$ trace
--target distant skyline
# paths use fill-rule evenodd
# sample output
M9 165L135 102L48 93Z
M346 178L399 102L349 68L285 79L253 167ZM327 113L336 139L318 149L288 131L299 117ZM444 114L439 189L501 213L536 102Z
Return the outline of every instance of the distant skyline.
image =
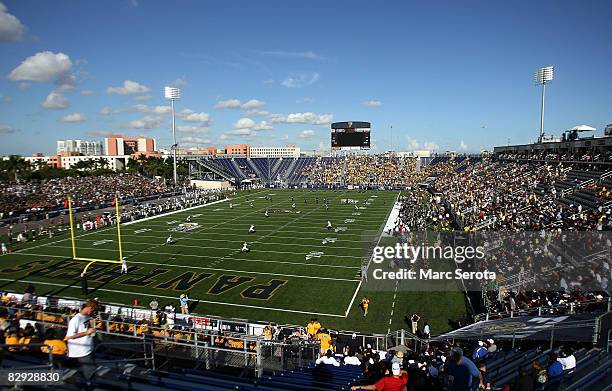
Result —
M434 3L397 1L379 2L355 0L298 2L277 0L260 2L178 0L171 2L159 0L58 1L0 0L0 155L14 154L53 153L59 139L101 140L110 133L156 137L158 148L168 148L171 143L171 120L169 104L163 97L163 86L172 85L182 88L182 99L177 102L178 140L181 148L216 146L245 143L255 146L283 146L293 142L304 150L329 149L329 123L335 121L371 121L373 151L428 149L473 152L499 145L533 142L539 133L540 88L533 85L533 73L541 66L554 65L556 78L547 90L545 128L548 134L560 136L561 132L581 123L596 127L600 136L606 124L612 123L612 3L608 0L582 2L562 1L521 2L443 1Z

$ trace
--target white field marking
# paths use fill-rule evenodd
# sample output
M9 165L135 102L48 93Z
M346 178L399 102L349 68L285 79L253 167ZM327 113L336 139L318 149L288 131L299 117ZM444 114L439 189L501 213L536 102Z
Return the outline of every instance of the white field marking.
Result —
M135 221L129 223L133 223L156 219L163 219L174 214L185 212L193 209L205 207L216 203L233 200L246 196L244 195L233 198L229 198L187 208L166 212ZM289 206L278 206L282 203L287 201L282 200L272 203L268 202L258 202L253 204L256 206L267 205L268 209L277 209L281 211L270 214L270 218L284 215L297 214L296 211L301 211L300 208L293 209ZM326 216L330 214L335 215L336 213L341 214L348 212L354 213L354 208L343 208L337 209L329 209L324 213L320 213L316 215ZM212 210L208 210L207 213L216 214L211 212L227 212L229 208L216 208ZM383 211L387 209L386 205L379 207L372 207L367 210L371 211ZM247 210L254 209L249 206L235 207L239 204L233 204L234 208L230 209L243 210ZM325 205L317 204L313 204L314 208L310 207L304 208L304 211L315 209ZM199 217L204 216L202 213Z
M396 282L395 286L391 312L390 313L389 324L391 326L394 313L394 309L397 295L398 285L399 281L397 279ZM389 326L388 332L388 335L390 332L390 328Z
M176 255L176 253L170 253L153 251L153 247L148 249L138 250L123 250L123 253L142 254L159 254ZM255 249L250 251L253 253L269 253L288 254L300 256L307 256L307 253L277 252L273 250L259 250ZM317 258L328 257L359 259L363 258L359 256L348 256L346 255L342 256L331 254L325 254L321 252L321 255ZM117 252L119 249L109 248L78 247L82 250L109 251ZM185 254L181 253L180 256L202 258L210 257L219 258L219 256L206 256L199 254ZM194 246L197 248L208 248L224 250L234 250L231 255L236 255L233 253L239 249L237 248L227 248L205 247ZM71 249L71 246L51 245L47 247L66 249ZM165 243L156 247L154 248L165 246ZM316 251L312 251L309 253L318 252ZM175 248L175 245L171 246Z
M0 255L0 256L13 254L24 251L47 246L61 242L67 241L72 239L69 236L68 238L60 239L55 241L43 243L43 244L31 247L29 246L13 252L14 253ZM111 226L105 227L97 230L93 230L89 232L79 235L75 235L75 240L85 236L91 235L96 233L102 235L107 234L106 231L112 230L116 231L116 224ZM235 220L235 218L219 223L222 224L231 221ZM201 205L197 207L204 207L213 203L208 204ZM137 220L131 223L141 222L143 220ZM247 196L243 195L235 198L235 199ZM121 226L123 226L128 223L122 223ZM157 215L157 217L161 217L163 215ZM124 235L122 232L122 238ZM113 235L116 236L116 234Z
M317 241L327 240L327 243L335 243L340 241L344 241L354 243L363 243L360 241L355 241L346 239L344 240L337 238L333 238L326 236L321 238L315 237L301 237L298 239L313 239ZM307 247L314 247L310 244L305 244L281 242L265 242L266 245L288 246ZM201 238L189 238L184 241L207 241L220 242L235 243L236 240L215 239ZM146 235L129 235L130 237L143 238L163 239L160 236ZM333 245L332 249L337 249L354 250L356 247L337 246ZM150 244L150 242L128 242L122 241L122 243L145 244ZM269 236L276 238L295 239L295 237L287 237ZM81 242L88 241L94 241L98 239L81 239ZM234 238L239 237L248 237L248 233L243 236L233 236ZM174 244L174 246L186 246L181 244ZM189 246L192 247L201 247L199 246Z
M315 223L321 221L321 219L331 220L340 219L352 218L353 215L344 213L323 213L311 215L313 218L303 220L303 221ZM267 212L271 215L265 219L269 221L280 220L284 217L299 215L303 213L287 213L283 212L279 213L273 213ZM201 214L201 216L197 218L191 217L193 221L205 220L208 218L215 218L219 216L211 213L209 214ZM178 220L164 220L162 219L158 221L149 223L147 224L153 226L156 225L162 225ZM163 216L161 215L156 215L140 220L129 221L130 224L135 224L138 222L142 222L146 219L156 218L154 217L163 218ZM186 211L186 209L176 211L172 211L177 213ZM255 208L246 208L244 210L252 210ZM376 211L374 212L383 212L384 210ZM220 215L226 215L225 211ZM262 205L255 205L256 207L260 207ZM351 217L345 217L350 215ZM201 207L206 205L202 205Z
M339 211L339 213L334 213L328 210L328 213L318 213L313 215L316 219L308 219L304 221L315 221L319 218L324 218L329 216L334 217L344 216L348 215L355 216L354 213L347 214L348 211ZM122 225L133 224L157 218L161 221L170 221L163 218L168 217L164 214L159 214L131 222L125 223ZM302 214L302 213L285 212L283 209L281 212L272 212L268 218L268 219L273 220L280 217ZM225 214L226 209L218 210L208 210L206 215L202 214L197 218L201 219L207 217L214 217L220 214ZM271 205L278 205L278 203L268 204L266 202L267 208L265 209L276 209L279 207ZM190 208L177 210L166 213L181 213L186 211ZM386 208L380 208L379 210L371 209L368 211L373 212L381 212L386 210ZM193 207L191 208L200 208L212 204L205 204ZM306 212L309 210L316 210L316 207L307 209L300 212ZM248 208L236 209L239 210L251 210L255 208ZM255 204L254 207L258 207L263 206L260 204ZM161 224L156 222L155 222L150 224ZM223 213L212 213L214 212L225 212Z
M230 235L232 236L241 235L235 231L238 231L235 226L226 230L227 233L213 233L216 235L223 235L227 236ZM364 230L353 232L348 232L345 230L342 230L334 233L342 232L345 236L346 235L360 236L363 232L368 230ZM204 226L198 226L198 227L186 232L191 233L195 231L200 232L216 227L217 226L202 227ZM165 234L172 233L176 233L180 234L182 231L164 230L152 230L149 232L156 233L161 233ZM295 233L300 235L304 233L304 230L285 230L281 233ZM133 234L126 233L125 235L122 231L122 237L127 236L133 236ZM245 216L239 216L232 220L240 219ZM241 227L239 231L244 233L245 229ZM340 228L346 228L345 226ZM223 225L223 223L218 225Z
M243 238L248 237L248 234L231 234L211 233L211 235L218 236L229 236L233 240L221 239L197 238L191 237L187 239L183 236L177 235L175 236L179 239L193 241L233 242L235 242L237 238ZM122 237L145 237L156 238L162 241L163 237L158 235L152 236L125 234L122 233ZM362 243L362 241L358 240L343 238L338 238L336 242L358 243ZM305 236L300 235L298 239L312 239L318 242L324 238L324 236L319 237L315 237ZM285 236L273 235L268 238L287 239L296 239L296 236ZM109 235L106 233L102 233L99 235ZM162 231L166 233L171 231ZM326 232L327 235L330 232ZM355 236L358 234L354 234Z
M215 201L201 205L190 207L156 215L142 219L136 220L121 224L122 226L126 226L151 220L161 217L169 216L174 214L191 210L208 206L223 202L230 200L228 197L224 199ZM239 198L241 197L236 197Z
M201 303L224 305L225 306L232 306L281 312L299 313L301 314L314 315L343 318L343 315L312 312L279 308L267 307L233 303L197 299L197 301ZM134 295L162 298L175 300L176 296L168 296L129 291L124 291L112 289L97 288L96 290L100 291L125 294L133 296ZM81 289L80 287L68 286L63 284L43 282L28 280L19 280L19 282L29 283L43 285L56 286L71 289ZM13 279L0 278L0 281L15 282Z
M229 247L203 246L199 246L179 244L178 245L178 241L171 246L174 248L200 248L205 249L228 250L235 250L235 247ZM304 255L304 253L300 253L284 251L269 250L251 249L254 251L265 253L287 254L296 255ZM358 256L344 255L340 255L328 254L340 258L348 258L361 259L362 257ZM98 246L105 243L110 243L113 241L107 240L101 240L93 243L94 246ZM151 244L140 242L134 242L122 241L122 244L130 244L149 245ZM80 247L86 249L93 249L91 248ZM266 242L266 245L271 244Z
M340 281L355 282L359 280L353 279L348 279L328 277L310 276L287 274L276 273L266 272L258 272L241 270L225 269L200 266L181 265L161 263L137 261L129 261L130 264L138 264L160 266L181 269L211 270L217 271L239 273L266 275L301 278L309 279L322 280ZM59 257L66 258L61 256L52 256L55 257ZM166 255L172 255L171 253ZM24 255L29 255L27 254L21 254ZM34 254L28 254L31 255L36 255Z
M345 313L345 317L348 317L348 315L352 307L354 301L361 287L363 280L363 278L361 278L350 302ZM380 232L377 243L375 247L379 246L380 241L382 237L382 231L384 228L384 223L385 225L384 221L380 228ZM367 267L368 270L372 260L374 254L373 253L369 260L366 269ZM398 192L396 199L396 201L398 200L401 193L402 192ZM392 213L391 212L391 208L389 208L389 210L388 214ZM394 204L390 205L393 206ZM386 223L386 218L385 221Z
M261 241L263 239L270 236L279 231L291 223L293 223L300 219L317 210L323 206L324 205L320 205L322 206L316 207L310 211L296 218L291 220L285 224L281 226L275 230L271 232L266 235L259 237L259 239L255 241L251 242L251 244L257 243ZM236 253L234 252L231 253L224 257L220 258L214 263L215 265L224 260L230 257ZM338 197L333 198L337 200Z
M270 275L274 276L287 277L302 278L320 280L341 281L354 282L359 281L354 279L348 279L327 277L311 276L297 275L276 273L266 272L256 272L250 271L238 270L219 268L215 268L200 266L176 265L175 264L169 265L169 264L149 262L135 261L131 261L131 263L169 267L182 268L201 270L210 270L226 272L238 273L242 273L262 275Z
M281 261L267 260L257 259L253 259L233 258L234 261L244 262L263 263L273 263L294 265L307 266L323 266L331 268L346 269L352 269L359 270L359 268L355 266L334 265L314 263L294 262ZM32 253L14 253L14 255L33 256L45 257L54 258L67 258L67 256L59 255L55 255ZM199 255L187 255L189 256L193 256L201 258L206 258L217 259L219 258L215 256ZM174 255L171 253L156 253L162 255ZM172 261L177 259L175 257L171 257ZM180 256L185 256L185 254L180 254Z

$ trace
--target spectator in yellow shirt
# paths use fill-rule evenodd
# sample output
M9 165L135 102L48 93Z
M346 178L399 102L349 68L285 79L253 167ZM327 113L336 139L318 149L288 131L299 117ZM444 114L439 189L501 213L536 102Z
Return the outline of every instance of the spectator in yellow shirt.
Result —
M48 345L52 347L51 353L55 356L63 356L67 354L67 347L66 342L57 338L56 333L54 329L48 329L46 333L45 339L42 344ZM46 346L42 346L40 350L44 353L49 353L49 348Z

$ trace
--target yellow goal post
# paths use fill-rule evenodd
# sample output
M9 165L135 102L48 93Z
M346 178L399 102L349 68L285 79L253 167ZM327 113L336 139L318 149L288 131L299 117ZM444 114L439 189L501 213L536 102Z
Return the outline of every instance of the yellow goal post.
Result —
M87 263L83 270L82 275L86 275L87 271L92 264L99 263L104 263L121 264L123 258L122 247L122 243L120 223L119 200L117 196L114 199L116 218L119 259L118 260L90 258L78 257L75 239L75 232L71 196L68 194L67 202L69 211L70 229L71 237L72 259L76 261L83 261Z

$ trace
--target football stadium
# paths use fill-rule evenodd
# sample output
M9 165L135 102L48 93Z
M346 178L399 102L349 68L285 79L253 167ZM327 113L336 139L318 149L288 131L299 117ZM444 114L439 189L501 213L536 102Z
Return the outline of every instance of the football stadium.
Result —
M462 38L457 67L442 76L433 64L413 63L413 70L432 79L431 90L439 93L451 83L447 96L435 97L425 90L411 97L403 88L421 83L409 74L392 89L385 75L396 73L397 63L371 64L371 76L355 62L362 55L347 46L348 61L327 38L349 46L352 36L343 31L299 33L290 29L284 17L305 5L296 2L235 10L223 3L112 1L94 17L85 3L47 2L37 11L32 1L0 3L0 65L7 76L0 84L0 384L3 389L128 390L304 390L461 391L612 390L612 139L610 78L597 73L612 66L612 58L597 37L611 33L603 27L578 31L559 26L578 17L606 21L612 14L609 4L555 4L555 18L541 22L567 40L525 60L504 61L505 49L486 46L494 56L474 59L470 53L494 17L510 48L532 44L528 36L514 33L520 21L487 8L470 15L456 4L424 5L389 3L396 16L364 2L351 3L347 21L373 15L399 22L404 12L420 24L440 18L462 21L456 32L446 24L440 31ZM208 36L210 27L235 26L235 31L205 50L189 45L193 33ZM82 29L84 19L96 30L116 39L114 47L83 48L83 43L100 37ZM499 66L497 96L484 91L495 83L466 69ZM286 43L293 37L307 48L318 42L327 50L262 50ZM414 54L445 41L430 33L412 42ZM152 30L145 20L173 16L181 25ZM388 38L400 44L384 23L375 20L377 42ZM589 75L586 60L564 58L586 52L601 61ZM278 29L252 31L254 17L279 24ZM169 43L172 36L171 62L159 58L158 42ZM363 36L364 42L378 57L393 53ZM326 14L339 11L338 5L315 2L309 6ZM237 44L246 31L267 44ZM66 19L65 31L51 30L48 19ZM205 13L216 15L204 25L195 16ZM534 72L532 87L522 68ZM247 78L263 78L255 87Z

